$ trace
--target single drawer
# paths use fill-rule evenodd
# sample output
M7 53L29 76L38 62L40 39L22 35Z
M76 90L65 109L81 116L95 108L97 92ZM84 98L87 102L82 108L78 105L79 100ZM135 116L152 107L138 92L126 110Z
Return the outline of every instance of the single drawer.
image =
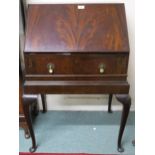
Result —
M75 54L64 54L66 53L60 54L47 54L49 53L43 54L39 53L35 54L26 53L25 56L25 62L26 74L37 75L102 75L121 74L125 74L127 73L128 55L129 54L79 54L73 53Z

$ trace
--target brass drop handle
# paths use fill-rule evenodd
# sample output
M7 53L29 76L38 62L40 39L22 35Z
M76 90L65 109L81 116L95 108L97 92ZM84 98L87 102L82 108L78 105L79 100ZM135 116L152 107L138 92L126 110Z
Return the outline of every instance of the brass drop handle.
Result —
M100 73L103 74L104 72L104 68L100 68Z
M100 74L103 74L105 71L105 65L104 64L100 64L99 66L99 70Z
M54 64L50 63L47 65L48 71L50 74L53 74L54 70Z

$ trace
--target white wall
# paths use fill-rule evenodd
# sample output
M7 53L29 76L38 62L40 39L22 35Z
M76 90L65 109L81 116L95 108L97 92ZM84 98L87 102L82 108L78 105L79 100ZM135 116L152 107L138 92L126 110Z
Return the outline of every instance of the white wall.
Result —
M52 0L27 0L28 5L29 4L36 3L125 3L125 5L127 21L129 35L130 49L129 67L128 70L128 80L130 84L130 93L132 100L132 105L131 109L134 110L135 100L135 37L135 30L134 9L134 0L85 0L56 0L58 1ZM48 110L107 110L107 101L108 103L107 97L109 96L103 95L54 95L47 95L48 106ZM120 110L121 108L120 104L114 99L113 102L113 110ZM41 104L40 103L40 108L42 108Z

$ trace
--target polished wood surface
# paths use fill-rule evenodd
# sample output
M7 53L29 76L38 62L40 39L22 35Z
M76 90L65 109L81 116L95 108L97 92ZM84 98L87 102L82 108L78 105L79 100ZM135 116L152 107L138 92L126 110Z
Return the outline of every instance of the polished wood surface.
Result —
M21 77L19 80L19 114L23 114L23 110L22 97L23 93L22 82Z
M121 119L121 123L119 131L118 142L117 141L118 145L118 151L120 152L124 152L124 148L122 146L121 142L123 134L127 120L129 113L131 105L131 97L127 94L117 94L116 97L117 100L121 103L123 107Z
M98 52L129 52L129 48L127 28L126 21L125 13L124 4L85 4L81 5L75 4L70 5L64 4L57 4L53 5L47 4L32 4L34 5L29 5L26 32L25 52ZM79 9L79 6L84 6L84 9Z
M119 82L110 81L112 82L102 81L95 81L97 82L91 81L26 81L25 83L24 92L29 94L30 93L37 94L42 92L48 94L48 93L55 94L107 94L111 93L115 94L118 93L122 94L130 92L129 91L129 86L128 82Z
M128 54L116 54L118 55L110 54L72 54L68 55L62 54L25 54L25 63L27 64L25 68L26 74L27 75L33 75L44 76L51 75L56 76L54 75L69 76L78 75L78 76L82 75L85 76L90 77L95 75L98 76L102 75L102 77L107 76L115 76L124 75L124 77L127 73L128 59ZM51 72L50 74L48 68L48 64L53 64L54 66L52 75ZM104 73L100 73L100 66L103 65L104 67Z
M117 93L117 100L122 104L123 108L122 119L118 139L118 151L122 152L121 140L130 108L131 100L128 94L130 86L127 80L127 74L129 54L129 46L124 4L45 4L32 4L34 5L29 5L28 12L24 53L25 62L24 83L24 94L42 94L42 97L45 94L110 94L109 101L109 113L111 110L112 95ZM24 102L24 108L32 139L32 147L30 151L32 152L36 150L36 143L33 129L30 118L28 114L28 108L29 102L25 97Z
M24 95L23 88L23 79L21 67L21 62L18 63L20 64L19 71L19 126L24 129L25 138L30 138L30 136L28 124L24 113L23 98L23 93ZM31 103L29 109L29 113L30 117L35 115L35 117L38 113L38 105L36 101L37 100L33 101L35 100L31 100Z

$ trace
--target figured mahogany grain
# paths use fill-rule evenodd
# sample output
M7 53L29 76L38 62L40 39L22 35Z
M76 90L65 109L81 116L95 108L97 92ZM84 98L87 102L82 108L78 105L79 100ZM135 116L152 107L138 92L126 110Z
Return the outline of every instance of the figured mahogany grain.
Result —
M78 9L78 4L60 4L50 5L34 4L28 6L28 15L27 22L26 31L25 52L129 52L129 46L127 28L126 21L124 4L83 4L85 7L85 9Z
M33 4L28 7L26 34L24 53L25 62L24 89L24 94L101 94L118 94L117 99L123 104L123 109L122 118L118 140L118 151L122 153L121 141L130 107L130 102L127 103L130 84L127 81L127 73L129 54L129 46L124 4L45 4ZM28 110L29 101L25 98L23 102L27 121L30 129L29 129L33 142L32 149L29 151L35 151L36 147L35 138L31 122L28 114ZM99 66L104 63L104 72L102 75ZM52 70L47 67L49 63L54 64L54 70ZM120 94L126 94L125 101ZM78 9L79 6L84 9Z

